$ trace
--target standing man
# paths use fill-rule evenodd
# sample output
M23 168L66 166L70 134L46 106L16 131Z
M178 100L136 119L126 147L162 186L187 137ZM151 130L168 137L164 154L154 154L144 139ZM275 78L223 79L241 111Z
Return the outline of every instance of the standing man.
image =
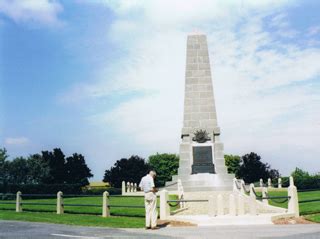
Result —
M155 188L154 179L156 176L156 172L152 170L150 170L148 174L142 178L139 187L144 191L145 195L145 201L146 221L146 229L151 229L156 230L154 229L159 229L157 226L157 219L158 215L156 206L157 202L157 197L156 195L157 189Z

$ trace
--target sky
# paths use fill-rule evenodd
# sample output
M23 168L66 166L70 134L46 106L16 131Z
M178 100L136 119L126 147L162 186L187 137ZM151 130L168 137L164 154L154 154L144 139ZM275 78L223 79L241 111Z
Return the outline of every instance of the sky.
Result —
M220 1L206 0L0 0L0 147L7 149L11 159L18 156L25 156L58 147L68 156L75 152L83 154L94 175L93 180L102 180L105 170L110 168L119 159L137 155L145 158L154 153L178 153L182 126L187 35L195 31L207 34L218 121L226 154L243 155L254 151L283 175L289 175L297 166L312 173L320 172L320 5L318 0L267 0L263 1L249 0Z

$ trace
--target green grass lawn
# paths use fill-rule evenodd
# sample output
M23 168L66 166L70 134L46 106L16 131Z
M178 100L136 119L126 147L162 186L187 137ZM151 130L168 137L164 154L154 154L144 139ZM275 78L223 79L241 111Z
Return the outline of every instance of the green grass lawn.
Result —
M66 214L58 215L53 212L27 212L17 213L13 211L9 210L0 210L0 219L7 220L29 221L34 222L40 222L62 224L90 226L116 227L119 228L140 228L144 227L145 221L144 217L122 217L114 216L106 218L100 216L94 215L81 214L83 215L75 214Z
M56 214L56 198L48 199L30 199L22 198L22 207L23 213L15 213L15 204L1 204L1 202L10 202L15 203L15 200L0 200L0 219L13 220L59 223L77 225L97 226L120 227L144 227L145 208L130 208L124 206L144 206L144 197L110 197L109 199L111 218L101 218L102 210L102 197L80 197L64 198L64 210L65 214L61 215ZM99 205L98 207L82 206L68 206L68 204L92 204ZM24 203L51 203L55 205L33 205L23 204ZM122 205L125 207L112 207L112 205ZM176 199L176 195L172 195L169 199ZM159 204L159 197L158 199L158 206Z

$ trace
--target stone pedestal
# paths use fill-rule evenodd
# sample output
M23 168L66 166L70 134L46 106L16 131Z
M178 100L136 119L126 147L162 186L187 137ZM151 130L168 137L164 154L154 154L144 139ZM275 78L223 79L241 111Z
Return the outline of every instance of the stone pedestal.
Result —
M235 175L228 174L224 158L224 147L222 142L220 142L220 128L218 127L213 88L207 42L205 35L189 35L187 42L187 53L185 83L184 116L182 132L181 137L182 141L180 145L180 157L178 175L174 176L171 182L167 182L168 190L176 188L171 186L178 178L181 179L185 191L218 190L232 190L232 180ZM199 131L207 133L206 137L199 138Z

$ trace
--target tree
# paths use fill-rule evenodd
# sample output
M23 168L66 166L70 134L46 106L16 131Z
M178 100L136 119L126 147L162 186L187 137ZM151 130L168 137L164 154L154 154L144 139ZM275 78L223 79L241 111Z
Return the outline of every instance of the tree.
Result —
M48 162L45 162L41 155L39 154L32 154L34 155L30 155L27 160L28 170L28 183L31 184L41 184L45 182L49 177L50 170Z
M105 182L109 182L110 185L114 187L120 188L122 184L122 181L139 183L142 177L148 173L149 167L146 163L144 159L138 156L132 156L128 159L124 158L117 160L113 167L112 167L108 170L105 171L105 174L103 180Z
M259 181L260 178L264 179L262 180L266 180L269 178L273 179L276 176L280 176L279 172L278 171L274 169L270 169L270 165L266 163L261 162L261 157L252 151L250 154L247 154L241 157L241 162L240 167L236 174L237 178L241 178L247 183L251 183Z
M62 184L66 181L66 177L67 173L65 166L65 156L61 150L60 148L56 148L52 151L54 152L46 151L42 151L42 157L45 163L48 164L49 168L49 173L45 179L44 177L44 183L51 184L55 183L56 184Z
M225 161L225 165L227 166L228 172L229 173L231 173L236 174L238 171L240 167L240 164L241 160L240 156L236 155L224 155Z
M88 178L93 177L93 176L85 161L85 157L80 154L74 153L74 154L66 159L66 163L65 165L67 173L66 178L66 183L73 184L80 184L84 186L89 184Z
M157 154L149 156L148 163L150 167L151 168L155 170L157 174L156 181L157 182L155 182L157 186L164 186L166 181L170 181L173 175L177 175L177 173L179 165L179 158L177 155L173 154L158 154L157 152Z
M0 149L0 184L2 184L6 183L8 175L8 163L7 158L10 156L7 154L7 150L4 148L2 149Z
M8 164L8 183L13 184L27 184L28 182L28 170L27 161L25 158L21 157L18 157L14 159Z

